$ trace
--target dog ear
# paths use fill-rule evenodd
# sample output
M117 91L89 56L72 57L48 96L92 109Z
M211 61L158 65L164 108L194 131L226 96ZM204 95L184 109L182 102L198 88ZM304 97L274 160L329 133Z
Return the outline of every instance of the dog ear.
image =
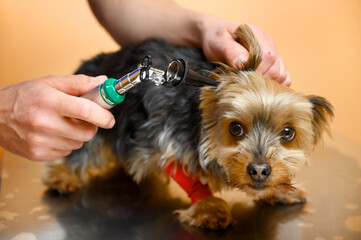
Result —
M216 124L217 124L218 118L218 107L219 97L216 92L217 91L215 87L208 86L210 87L204 87L201 94L200 99L201 99L200 108L202 111L202 121L203 129L209 129Z
M334 116L334 112L333 107L328 100L324 98L319 96L310 95L306 98L311 102L312 106L312 120L314 136L314 143L316 144L321 138L323 132L326 131L330 136L330 130L329 125L331 121Z
M248 71L255 71L261 61L261 49L256 38L253 33L249 26L245 24L243 24L238 27L234 33L237 42L241 44L244 48L246 48L249 53L248 61L243 63L243 69L241 70Z
M217 134L218 114L218 107L219 97L216 92L217 91L215 87L208 86L202 88L202 93L200 97L201 101L200 108L202 112L202 116L201 139L199 149L199 158L200 164L204 170L213 160L214 162L214 157L211 152L212 152L212 147L215 143L214 142L217 138Z

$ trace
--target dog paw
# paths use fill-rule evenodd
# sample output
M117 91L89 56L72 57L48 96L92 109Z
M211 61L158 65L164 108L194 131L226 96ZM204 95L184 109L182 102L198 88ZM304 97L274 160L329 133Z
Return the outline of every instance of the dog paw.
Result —
M194 226L200 228L204 228L212 230L220 230L225 229L229 226L235 223L235 221L232 217L229 205L223 200L219 198L213 197L209 197L199 201L188 208L189 209L175 211L179 214L179 221L186 223L191 226Z
M291 190L280 190L276 192L275 192L273 196L269 198L263 199L261 200L264 202L271 205L279 204L290 205L297 204L301 204L306 202L306 193L304 190L298 189L295 189Z
M43 183L51 189L58 191L58 192L63 194L75 192L77 190L83 185L81 179L76 174L71 172L69 168L62 164L57 164L56 162L47 165L46 170L42 177Z

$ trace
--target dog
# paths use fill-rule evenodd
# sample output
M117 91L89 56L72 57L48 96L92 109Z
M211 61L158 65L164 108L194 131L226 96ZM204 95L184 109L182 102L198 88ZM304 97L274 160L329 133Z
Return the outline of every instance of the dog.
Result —
M269 204L293 204L305 202L305 191L294 187L294 177L300 166L308 162L313 148L321 140L323 132L329 132L329 124L333 117L333 106L323 97L302 94L267 78L255 71L261 60L260 48L250 28L246 25L240 25L234 34L237 41L249 50L249 57L240 71L223 64L209 63L200 49L175 46L158 39L146 40L142 43L125 46L120 51L110 54L102 54L84 63L76 73L94 76L103 74L115 78L119 78L135 69L145 55L153 55L153 67L160 69L166 69L168 63L175 58L182 58L188 61L191 68L219 82L218 86L197 86L193 84L184 83L177 86L155 85L150 81L144 81L128 91L124 102L110 110L116 118L116 125L110 130L100 129L94 138L80 149L74 151L67 157L47 163L43 180L46 185L62 193L73 192L89 182L92 176L102 173L116 165L122 165L137 183L153 172L164 174L164 170L174 178L176 172L205 187L206 196L195 200L188 209L179 210L179 220L192 226L215 230L224 229L234 223L229 206L224 200L213 196L207 189L218 191L225 188L239 189Z

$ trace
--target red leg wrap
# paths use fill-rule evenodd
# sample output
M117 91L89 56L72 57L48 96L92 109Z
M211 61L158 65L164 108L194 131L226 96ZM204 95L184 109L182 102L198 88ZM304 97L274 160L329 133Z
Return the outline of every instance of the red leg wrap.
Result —
M180 164L175 165L173 161L172 163L167 166L163 168L168 175L172 178L186 191L188 195L191 199L194 204L198 201L206 198L212 196L212 193L207 184L205 185L203 184L199 181L200 177L198 176L193 177L193 174L189 173L188 175L184 173L183 168ZM187 170L187 168L184 169Z

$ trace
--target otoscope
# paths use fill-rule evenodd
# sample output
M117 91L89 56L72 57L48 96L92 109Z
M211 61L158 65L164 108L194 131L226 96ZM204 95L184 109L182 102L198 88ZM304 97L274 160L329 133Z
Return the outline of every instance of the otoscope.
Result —
M151 67L152 63L152 58L148 55L143 60L141 64L139 64L135 70L125 75L119 79L109 78L102 84L80 97L86 98L96 103L105 109L109 109L124 101L126 92L138 84L143 81L150 80L156 85L164 85L169 84L173 86L176 86L184 82L195 83L195 84L216 86L220 83L212 79L206 77L190 69L188 65L188 62L183 59L176 59L170 62L165 71Z

